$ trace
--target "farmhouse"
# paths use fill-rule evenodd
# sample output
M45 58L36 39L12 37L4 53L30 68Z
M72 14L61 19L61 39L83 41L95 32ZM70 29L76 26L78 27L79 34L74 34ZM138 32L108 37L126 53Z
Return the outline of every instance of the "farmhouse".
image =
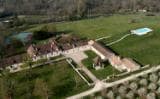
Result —
M35 61L36 61L40 59L53 57L58 56L61 54L66 54L80 51L80 50L84 51L82 50L87 50L90 48L86 45L88 44L88 40L80 39L75 37L73 38L69 36L67 42L64 42L64 40L62 36L61 38L62 42L54 39L55 38L50 39L50 41L45 44L38 45L32 44L28 47L26 51L28 56L32 58L34 62ZM23 64L24 54L20 54L20 55L13 56L8 58L3 58L5 59L0 60L0 67L1 69L5 68L9 68L8 67L13 69L18 67L19 66ZM67 39L66 37L65 39ZM25 54L26 56L26 53Z
M33 45L35 44L30 45L28 49L27 48L27 52L30 57L35 59L35 58L39 56L46 55L49 53L58 51L58 47L57 46L54 42L53 40L52 42L50 42L46 44L38 45Z
M27 54L31 57L33 61L36 61L40 59L48 58L58 56L62 54L63 55L69 54L81 51L91 50L95 52L99 57L95 58L94 61L93 66L96 68L103 67L102 61L107 61L113 66L119 70L121 71L125 70L129 71L133 71L139 69L139 67L141 66L131 59L127 58L122 58L116 54L108 48L106 48L97 42L93 40L87 41L89 40L80 39L75 37L65 36L63 39L63 35L59 40L51 38L49 42L45 44L37 45L33 44L29 46L27 50ZM17 67L22 64L23 64L23 55L16 55L18 56L14 56L1 60L0 67L5 67L10 66L11 68L16 67Z
M24 54L20 54L20 55L13 56L8 58L2 59L0 62L0 66L1 70L3 68L5 68L9 66L14 69L17 69L18 66L22 65L23 60L25 55Z
M119 56L113 55L115 56L112 56L109 60L109 61L111 64L113 66L119 70L121 71L126 70L130 72L131 71L138 70L140 67L140 65L136 63L136 62L129 58L122 58Z
M82 50L82 51L90 48L87 46L88 42L88 40L78 40L73 42L70 38L70 40L67 40L65 43L64 40L60 41L56 40L50 40L48 43L40 45L33 45L33 44L28 47L27 52L30 57L35 61L42 58L48 58L57 56L61 54L67 54L75 52ZM68 41L70 42L67 42Z

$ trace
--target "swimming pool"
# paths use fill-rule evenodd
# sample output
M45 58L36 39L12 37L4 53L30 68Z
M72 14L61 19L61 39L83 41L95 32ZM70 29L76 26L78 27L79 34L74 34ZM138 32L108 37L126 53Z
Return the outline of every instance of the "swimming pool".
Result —
M20 33L16 35L12 36L15 37L17 39L21 40L23 42L28 42L29 39L27 38L30 36L32 36L32 33L27 32L23 32L21 33Z
M150 32L152 30L148 28L143 28L142 29L138 29L135 31L139 33L146 32Z
M148 33L154 30L150 29L151 28L139 28L141 29L132 30L131 33L134 34L139 35L143 35Z

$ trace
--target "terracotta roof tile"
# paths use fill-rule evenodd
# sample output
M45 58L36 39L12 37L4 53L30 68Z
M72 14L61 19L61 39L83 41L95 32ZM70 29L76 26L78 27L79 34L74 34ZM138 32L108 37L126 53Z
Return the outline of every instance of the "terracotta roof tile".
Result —
M0 68L1 68L15 64L17 64L23 62L23 58L25 57L25 54L21 54L19 55L13 56L8 58L2 59L0 62Z
M96 42L94 42L92 46L100 52L108 59L112 57L114 55L116 55L109 49L104 47L100 44Z

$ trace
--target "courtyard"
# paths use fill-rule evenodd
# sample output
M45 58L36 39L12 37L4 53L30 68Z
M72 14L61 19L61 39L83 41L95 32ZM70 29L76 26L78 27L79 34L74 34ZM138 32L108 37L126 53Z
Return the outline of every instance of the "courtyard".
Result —
M94 75L98 78L102 80L102 79L106 79L107 77L116 75L122 73L116 69L107 62L104 62L104 68L102 68L98 70L97 71L94 67L93 69L93 62L94 64L93 59L97 56L93 51L90 50L83 52L89 57L83 60L82 61L82 62Z

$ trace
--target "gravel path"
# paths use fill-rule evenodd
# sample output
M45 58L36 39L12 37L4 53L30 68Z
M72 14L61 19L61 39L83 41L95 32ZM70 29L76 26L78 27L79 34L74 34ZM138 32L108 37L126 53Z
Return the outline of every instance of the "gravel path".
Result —
M100 91L106 88L111 87L115 85L120 84L126 81L133 80L133 79L146 74L150 73L155 72L155 71L160 69L160 65L158 65L158 66L150 68L151 69L146 70L136 74L134 74L130 76L120 80L109 83L105 83L101 81L96 83L95 87L87 91L81 93L67 98L68 99L79 99L92 94L96 92Z
M105 45L108 46L109 46L119 42L129 36L133 34L127 34L125 35L119 39L115 41L108 44Z

